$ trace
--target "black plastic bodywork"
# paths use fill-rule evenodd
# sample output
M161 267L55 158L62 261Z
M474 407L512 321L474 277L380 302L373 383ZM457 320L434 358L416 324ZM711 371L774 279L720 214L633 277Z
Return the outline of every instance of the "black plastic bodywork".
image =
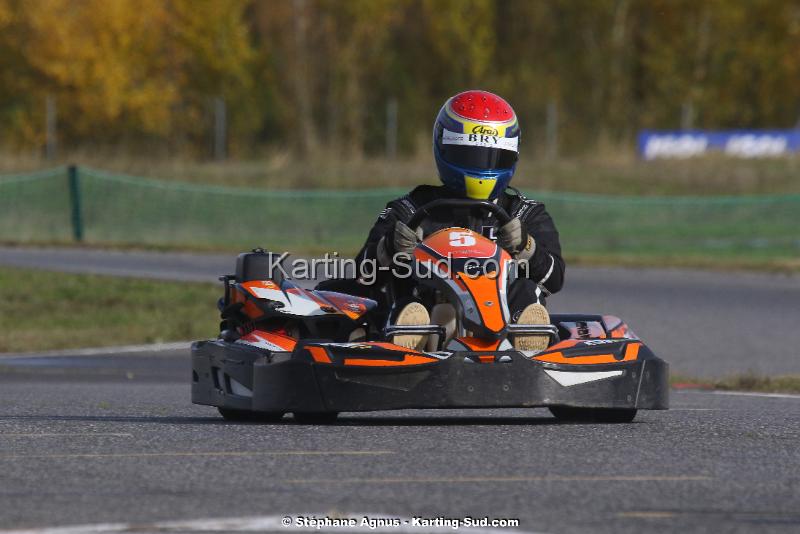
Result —
M657 410L668 408L668 365L641 346L637 360L591 365L558 364L535 361L516 351L495 351L496 359L490 363L476 363L475 353L458 352L428 364L385 367L371 367L315 362L303 351L269 353L255 348L217 340L197 342L192 347L192 399L194 403L227 408L268 412L289 412L362 411L416 408L470 408L558 406ZM621 370L623 375L582 384L563 386L548 374L546 370L577 372ZM234 394L231 378L249 390L249 395ZM598 352L587 347L586 354Z

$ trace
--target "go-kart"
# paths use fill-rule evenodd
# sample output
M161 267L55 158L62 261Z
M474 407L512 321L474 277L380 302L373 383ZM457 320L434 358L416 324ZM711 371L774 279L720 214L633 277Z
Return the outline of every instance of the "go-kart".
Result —
M389 293L385 307L373 299L334 291L304 289L274 268L277 255L259 250L238 256L235 274L221 276L225 292L219 303L222 319L219 338L192 344L192 403L215 406L226 420L276 421L290 411L299 423L330 423L342 412L407 409L547 407L557 419L569 421L631 422L639 409L658 410L668 408L668 367L616 316L587 314L552 314L550 324L518 324L511 321L507 300L508 289L518 273L509 254L490 239L469 229L454 227L437 231L419 241L410 260L413 283L440 303L451 305L455 315L449 324L402 325L394 323L396 305L415 296ZM501 226L511 218L502 208L491 202L454 199L435 201L419 209L407 224L413 229L438 209L456 206L493 214ZM526 335L548 336L547 348L540 351L514 350L513 338ZM412 349L394 342L403 336L421 336L426 345Z

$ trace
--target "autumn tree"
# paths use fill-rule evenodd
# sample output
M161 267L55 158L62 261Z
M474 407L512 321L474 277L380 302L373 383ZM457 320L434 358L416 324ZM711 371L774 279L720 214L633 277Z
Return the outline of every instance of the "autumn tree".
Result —
M45 98L57 102L60 142L68 147L95 146L120 147L132 153L145 149L207 157L213 122L212 101L222 99L227 110L229 146L233 155L249 156L269 147L307 155L320 152L350 158L384 151L387 101L395 100L400 108L399 145L407 153L428 145L432 118L445 97L465 88L484 88L501 93L513 103L523 121L523 150L537 152L543 145L546 106L556 105L562 152L576 153L601 143L628 144L640 128L793 127L800 117L800 2L793 0L548 0L117 0L0 0L0 142L9 147L37 147L43 145Z

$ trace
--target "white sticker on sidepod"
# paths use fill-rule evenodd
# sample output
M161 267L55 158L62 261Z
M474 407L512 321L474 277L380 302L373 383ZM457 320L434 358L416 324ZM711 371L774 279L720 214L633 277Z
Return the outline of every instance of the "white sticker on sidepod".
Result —
M545 373L547 374L562 386L568 387L581 384L617 377L623 374L622 370L591 372L581 372L561 371L545 369Z
M287 349L269 341L269 340L255 334L251 334L251 339L241 338L235 342L269 350L275 352L280 352L287 351Z
M446 145L458 145L475 146L502 149L517 152L519 137L505 137L471 133L459 133L444 129L443 132L442 143Z
M625 340L615 339L595 339L591 340L581 341L581 344L585 346L593 346L607 344L618 343Z

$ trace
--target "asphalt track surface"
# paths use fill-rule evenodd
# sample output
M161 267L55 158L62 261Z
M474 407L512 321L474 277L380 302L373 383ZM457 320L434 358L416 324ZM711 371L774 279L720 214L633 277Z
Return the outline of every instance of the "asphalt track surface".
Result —
M184 350L151 354L0 358L0 531L65 532L306 532L314 529L280 526L283 516L398 518L402 526L375 530L324 528L320 532L454 532L453 528L414 526L414 517L519 519L519 525L508 529L484 527L460 532L631 532L654 531L709 532L798 532L800 525L800 396L748 396L695 391L673 391L671 411L641 412L634 423L621 425L559 424L543 409L345 413L338 423L328 426L298 426L289 415L279 425L226 423L210 408L189 403L189 364Z
M549 308L554 312L597 313L619 315L661 357L670 363L673 372L694 377L716 378L733 374L753 372L767 375L800 373L800 276L711 272L670 269L585 268L568 266L565 289L550 298ZM217 281L217 276L234 270L234 256L229 254L205 254L106 251L87 249L53 248L0 248L0 265L65 271L189 281Z
M730 394L673 390L670 411L641 412L632 425L558 424L545 409L344 413L339 422L329 426L302 426L287 416L280 424L225 423L212 408L191 405L187 349L155 352L67 351L57 355L0 355L0 530L59 533L94 532L455 532L451 526L416 526L414 518L437 520L469 517L520 520L513 528L458 529L472 533L685 531L692 532L798 532L800 523L800 396ZM570 268L567 289L551 299L551 310L616 313L627 319L638 333L679 372L713 376L750 370L785 373L797 372L799 278L684 271ZM231 256L0 248L0 264L56 270L211 282L232 267ZM380 529L298 527L297 517L398 518L400 526ZM286 515L294 524L281 526Z

